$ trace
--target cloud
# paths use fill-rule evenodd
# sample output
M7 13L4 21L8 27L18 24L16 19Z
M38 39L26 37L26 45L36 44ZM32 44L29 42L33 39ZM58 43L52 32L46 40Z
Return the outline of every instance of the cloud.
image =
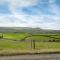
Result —
M8 1L10 4L10 10L13 14L17 13L16 10L17 8L21 8L26 7L37 5L36 4L38 0L8 0ZM22 9L20 9L20 10L21 10ZM21 12L20 11L20 13L21 13Z
M21 7L27 7L32 6L36 4L37 0L9 0L9 2L13 5L11 6L15 6L16 8L16 6Z
M59 27L60 23L60 19L59 8L57 4L56 5L56 0L0 0L1 3L0 4L5 4L7 2L9 8L9 12L10 10L11 14L0 14L0 26L8 26L6 27L10 26L13 27L11 26L15 27L13 26L20 27L39 27L45 29L60 29ZM24 12L23 10L24 8ZM28 11L28 15L27 13Z
M14 26L12 27L16 26L17 27L22 27L20 26L25 27L39 27L45 29L60 29L58 26L60 24L58 23L60 18L57 16L44 15L38 16L34 15L36 16L28 16L20 15L22 16L18 15L17 16L11 15L7 15L9 16L1 16L0 19L0 26L8 26L6 27L10 26ZM57 20L58 20L58 21L57 22Z

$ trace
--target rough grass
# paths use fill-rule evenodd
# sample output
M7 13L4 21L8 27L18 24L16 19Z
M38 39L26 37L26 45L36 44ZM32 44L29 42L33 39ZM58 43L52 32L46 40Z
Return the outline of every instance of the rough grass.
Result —
M18 42L7 40L0 40L0 50L5 49L31 49L31 42ZM36 48L37 49L60 49L60 42L35 42Z
M60 49L60 42L36 42L36 48L39 49Z
M29 44L26 42L19 42L8 40L0 40L0 50L7 49L27 49Z

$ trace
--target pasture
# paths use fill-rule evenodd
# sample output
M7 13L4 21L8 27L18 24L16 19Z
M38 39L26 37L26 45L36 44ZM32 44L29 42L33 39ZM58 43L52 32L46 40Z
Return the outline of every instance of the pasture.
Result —
M59 43L60 39L60 35L58 34L45 34L41 35L43 34L37 35L33 35L26 33L2 33L4 34L0 33L0 37L3 35L2 39L1 37L0 40L0 54L4 54L5 52L5 54L9 53L7 54L12 53L20 53L25 52L23 53L28 52L33 52L31 51L35 52L34 51L38 52L38 49L41 53L41 51L45 52L43 51L47 52L47 50L50 51L60 51L60 41ZM35 40L35 48L34 50L33 43L33 42L31 41ZM53 39L55 40L57 41L53 41ZM51 41L50 42L50 40L51 40ZM31 46L31 44L32 44L32 45Z

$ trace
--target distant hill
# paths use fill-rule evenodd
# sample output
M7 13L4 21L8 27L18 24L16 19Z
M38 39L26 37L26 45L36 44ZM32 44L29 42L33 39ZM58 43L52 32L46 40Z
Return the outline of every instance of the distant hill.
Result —
M48 30L37 28L24 27L0 27L0 33L7 33L5 32L12 33L10 32L17 33L27 33L36 34L34 33L39 34L41 33L42 34L52 34L52 33L56 34L60 34L60 30Z

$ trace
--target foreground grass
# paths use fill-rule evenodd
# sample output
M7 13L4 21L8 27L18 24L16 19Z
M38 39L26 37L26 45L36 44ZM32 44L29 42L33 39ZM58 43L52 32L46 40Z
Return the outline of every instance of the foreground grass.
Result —
M10 49L5 50L7 49L0 51L0 56L7 56L20 55L26 55L39 54L48 54L46 53L50 54L53 53L51 54L60 53L60 49L42 49L38 50L34 49L36 50L29 49L25 50L27 49L23 50L19 50L15 49L15 50L12 49L8 50Z
M0 55L13 55L26 54L30 54L37 53L41 53L54 52L60 52L60 43L58 42L36 42L35 45L35 49L33 49L33 46L31 49L31 42L19 42L8 40L0 40Z
M8 40L0 40L0 50L5 49L31 49L31 42L21 42L17 41L19 42ZM35 45L36 49L60 49L60 42L35 42Z

